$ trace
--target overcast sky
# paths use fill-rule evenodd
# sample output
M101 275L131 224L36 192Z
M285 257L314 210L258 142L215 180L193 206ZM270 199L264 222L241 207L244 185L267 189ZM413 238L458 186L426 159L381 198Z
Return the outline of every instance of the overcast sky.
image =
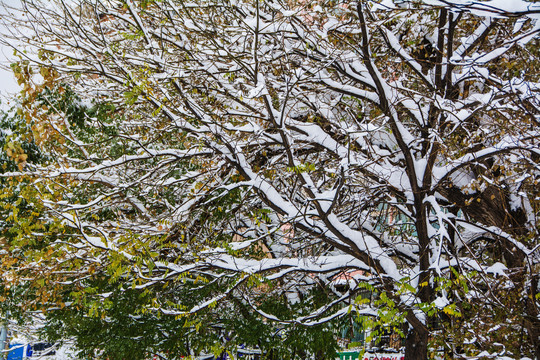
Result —
M12 74L8 71L2 68L0 71L0 99L2 103L2 108L6 108L8 106L6 98L10 93L14 93L18 91L18 86ZM0 45L0 63L5 66L9 65L10 61L9 60L12 56L13 51ZM20 0L0 0L0 14L5 15L5 10L4 6L15 6L20 4Z

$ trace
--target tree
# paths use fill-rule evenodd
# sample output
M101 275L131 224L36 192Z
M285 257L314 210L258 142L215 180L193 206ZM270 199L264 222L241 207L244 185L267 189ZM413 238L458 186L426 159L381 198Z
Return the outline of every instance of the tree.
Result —
M71 177L23 176L10 176L3 193L8 194L4 207L15 216L5 215L8 221L2 232L7 235L3 245L9 250L3 254L3 298L11 300L3 306L19 318L22 326L29 321L30 314L40 311L47 313L47 319L36 335L52 342L74 340L82 358L89 357L144 359L156 355L179 356L191 353L213 352L217 355L234 350L239 346L258 347L276 359L286 359L310 352L333 356L336 350L333 334L325 323L307 330L294 324L277 328L266 326L263 321L246 310L247 305L237 301L223 305L219 304L198 312L196 318L164 317L154 311L157 303L180 304L184 307L195 307L207 295L223 289L223 284L215 290L208 286L203 292L197 282L205 280L199 276L192 278L184 276L178 284L170 285L171 281L157 282L141 285L139 275L129 276L134 260L137 267L143 266L152 269L158 253L150 253L149 244L152 240L154 248L167 248L168 243L158 237L139 239L137 235L129 235L129 248L138 256L126 258L118 249L106 252L70 241L75 232L63 223L65 219L47 211L48 206L54 201L60 201L68 190L71 201L85 202L90 192L103 191L103 182L77 189ZM48 120L57 116L72 126L80 138L91 138L102 146L106 142L115 143L118 139L114 118L114 106L106 104L89 105L84 103L65 85L54 86L57 75L50 71L39 86L24 86L22 107L31 106L45 110L42 120ZM29 140L38 156L25 157L23 167L10 160L6 171L50 165L56 160L49 152L62 152L63 139L54 133L48 133L30 118L6 117L5 128L11 134L15 133L6 149L6 154L15 158L30 151L19 151L12 155L10 148L26 148ZM287 304L266 294L264 299L259 295L259 303L268 302L282 314L292 315ZM102 209L90 216L94 220L110 221L117 218L110 209ZM83 124L87 118L93 118L107 127L102 131L90 130ZM14 67L17 74L28 74L32 71L26 65ZM206 224L221 217L218 213L211 219L206 219ZM76 158L77 153L71 149L66 149L67 153ZM20 204L25 204L25 212L18 208ZM297 304L294 308L298 311L303 306ZM39 151L46 149L48 156Z
M539 126L537 5L520 0L506 6L500 2L420 1L342 3L338 2L222 1L57 1L47 7L38 0L26 0L23 8L30 31L14 35L33 50L19 53L22 60L15 73L25 83L23 112L35 125L35 135L55 158L47 165L8 174L15 177L30 172L63 186L45 201L48 215L70 230L62 251L73 255L75 249L86 249L78 258L86 272L96 265L113 278L140 288L168 285L187 296L170 296L145 305L149 312L196 321L195 315L235 303L252 314L282 324L317 326L351 313L374 315L404 334L406 359L425 359L439 345L449 358L501 351L494 339L510 354L540 357L538 293L538 234ZM34 101L46 91L43 85L34 86L25 74L38 73L60 94L68 85L88 109L108 106L107 120L90 111L72 119L51 100ZM362 269L356 284L341 292L333 286L337 275ZM378 301L367 305L357 295L367 287L378 294ZM510 292L516 295L503 301L500 295ZM503 329L493 335L493 324ZM479 341L470 341L476 331Z

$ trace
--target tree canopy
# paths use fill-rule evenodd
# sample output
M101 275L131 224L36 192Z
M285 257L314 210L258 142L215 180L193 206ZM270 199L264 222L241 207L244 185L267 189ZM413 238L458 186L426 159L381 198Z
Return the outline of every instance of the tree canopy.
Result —
M473 356L540 357L539 278L540 153L539 140L539 5L527 2L476 1L263 1L91 0L56 1L24 0L22 15L4 41L17 48L20 59L12 68L23 89L16 118L21 130L4 137L4 204L2 276L16 307L46 311L48 334L75 335L82 349L98 348L114 358L144 358L146 352L173 359L180 355L226 351L242 344L260 348L268 358L333 358L336 350L334 331L347 316L403 335L406 359L426 359L434 353L450 358ZM374 295L370 301L361 296L367 289ZM347 287L336 286L339 278L347 280Z

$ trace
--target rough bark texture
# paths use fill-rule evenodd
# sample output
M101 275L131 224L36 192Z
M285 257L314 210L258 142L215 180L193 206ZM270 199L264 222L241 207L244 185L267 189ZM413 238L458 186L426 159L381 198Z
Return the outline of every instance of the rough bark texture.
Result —
M540 279L540 274L535 274L532 278L530 292L526 299L526 311L527 315L525 318L525 326L527 330L529 336L529 340L533 346L535 353L535 358L540 360L540 321L538 315L538 309L534 300L534 296L538 293L538 282Z
M409 329L405 343L405 360L427 360L428 348L428 332L424 331L418 331L414 328L409 328Z

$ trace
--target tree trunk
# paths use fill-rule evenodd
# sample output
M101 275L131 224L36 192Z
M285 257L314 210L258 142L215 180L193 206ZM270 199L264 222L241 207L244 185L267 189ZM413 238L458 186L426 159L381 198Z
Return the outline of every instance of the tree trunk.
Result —
M533 319L526 319L526 326L527 332L529 336L529 341L531 342L535 356L536 359L540 359L540 331L539 322L537 318Z
M536 274L532 276L531 283L531 288L529 294L526 299L526 310L525 323L531 344L532 344L536 359L540 359L540 320L538 316L538 309L536 305L536 301L535 297L538 292L538 284L540 277L540 275Z
M414 327L410 327L405 341L405 360L427 360L428 346L428 331L417 331Z

